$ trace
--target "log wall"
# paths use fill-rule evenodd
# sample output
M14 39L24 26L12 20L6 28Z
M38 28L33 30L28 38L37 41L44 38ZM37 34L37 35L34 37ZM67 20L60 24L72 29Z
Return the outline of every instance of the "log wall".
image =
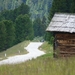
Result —
M54 52L60 57L65 57L74 56L75 54L75 34L63 33L56 33L55 36L55 46L54 44L55 48Z

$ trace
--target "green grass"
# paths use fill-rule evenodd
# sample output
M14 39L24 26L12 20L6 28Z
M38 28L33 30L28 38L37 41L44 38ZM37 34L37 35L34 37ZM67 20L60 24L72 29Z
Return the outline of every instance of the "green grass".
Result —
M44 42L43 45L42 45L38 48L46 53L46 54L42 56L46 57L45 56L49 57L53 57L53 49L52 45L47 42Z
M38 37L36 37L31 41L35 42L38 42L42 40L44 38L42 37L36 36Z
M23 48L26 47L29 43L31 41L24 41L20 43L6 50L7 51L0 52L0 58L3 58L4 59L10 56L18 55L25 54L28 52ZM5 58L5 52L7 56Z
M0 65L0 75L75 75L75 57L65 58L56 59L51 57L50 55L51 54L47 52L51 51L52 51L52 46L49 45L49 47L47 42L46 41L40 48L44 49L45 52L46 50L47 54L37 58L38 59L33 59L23 63L19 64L5 65Z
M34 59L32 61L28 61L24 63L13 65L1 65L0 68L0 75L75 75L75 58L71 58L67 59L69 58L65 59L55 59L48 57L46 57L42 58L44 57L40 58Z

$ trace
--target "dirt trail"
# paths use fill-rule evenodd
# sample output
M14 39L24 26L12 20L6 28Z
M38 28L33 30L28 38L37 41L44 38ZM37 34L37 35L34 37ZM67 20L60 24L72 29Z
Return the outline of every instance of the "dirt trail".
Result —
M7 57L9 58L1 61L0 60L0 65L3 64L15 64L27 61L27 60L31 60L33 57L34 59L37 58L37 57L42 55L45 54L44 52L39 50L38 47L42 45L44 43L38 42L31 42L25 49L30 53L23 55L18 55L11 57Z

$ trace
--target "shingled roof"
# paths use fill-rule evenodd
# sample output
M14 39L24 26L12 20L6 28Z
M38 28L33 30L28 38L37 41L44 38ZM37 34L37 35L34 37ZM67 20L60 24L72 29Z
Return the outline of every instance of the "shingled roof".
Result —
M75 33L75 14L65 13L55 13L55 14L50 23L47 29L46 30L46 31L59 32L64 32Z

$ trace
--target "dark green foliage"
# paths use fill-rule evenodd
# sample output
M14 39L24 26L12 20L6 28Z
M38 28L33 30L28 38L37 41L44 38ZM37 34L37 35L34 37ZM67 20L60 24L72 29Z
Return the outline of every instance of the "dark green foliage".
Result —
M71 5L70 9L71 13L75 13L75 0L71 0Z
M31 39L29 40L33 39L33 30L32 23L29 16L26 14L24 15L19 15L16 19L16 36L17 42L21 42L25 40L26 39L27 40Z
M68 6L69 2L68 4L66 3L70 1L68 0L69 1L65 0L53 0L52 7L50 13L49 20L51 20L54 14L54 13L59 12L68 12L69 11L68 7L69 9L69 4Z
M14 45L15 44L16 44L25 40L32 40L34 36L33 27L31 19L30 20L29 7L27 5L23 4L21 6L13 10L5 10L0 13L0 44L3 44L1 45L0 46L0 51L2 51Z
M13 43L15 39L15 30L13 22L8 20L2 20L4 21L0 21L0 51L4 50L12 46L14 43Z
M10 10L5 10L1 12L0 15L0 21L5 20L13 20L14 16L13 15L13 11L12 10L8 11Z
M18 15L21 14L25 15L23 14L29 14L29 6L24 4L23 2L19 8L18 6Z
M23 14L24 15L25 14L29 14L29 8L27 4L26 6L23 2L21 5L21 6L15 9L14 9L13 13L13 17L15 18L11 19L14 21L18 15Z
M41 36L40 28L42 27L39 27L43 24L41 24L41 20L38 18L34 20L33 24L34 32L34 36Z
M27 4L26 6L23 2L21 5L22 6L20 6L17 8L13 10L8 11L10 10L5 10L0 13L1 16L0 17L1 20L3 20L3 18L7 20L10 20L15 21L16 17L21 14L25 15L23 14L29 14L29 8Z
M0 22L0 51L4 50L5 49L6 41L6 28L4 23L2 22Z
M2 21L5 25L6 29L6 48L7 48L11 47L14 43L15 37L15 27L13 22L9 20L4 20Z
M48 41L49 44L53 44L54 39L53 34L52 32L46 32L45 36L45 40Z
M44 36L46 27L46 23L45 16L41 22L41 19L39 18L35 19L33 23L34 32L34 36L37 36L35 37L40 36Z
M72 0L66 0L66 12L70 13L72 11L70 11Z

